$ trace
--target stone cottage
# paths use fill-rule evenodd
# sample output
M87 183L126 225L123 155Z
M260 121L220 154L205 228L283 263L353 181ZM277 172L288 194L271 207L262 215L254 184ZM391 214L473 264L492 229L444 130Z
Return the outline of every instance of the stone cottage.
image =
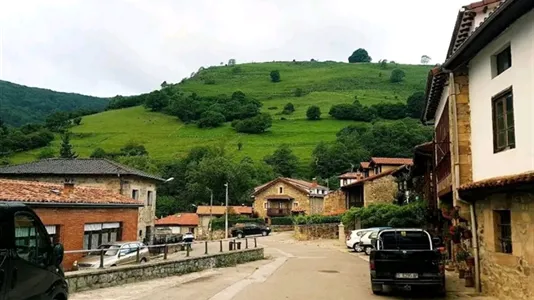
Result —
M66 159L54 158L0 168L0 178L16 179L30 181L47 182L59 184L69 182L81 187L93 187L106 189L129 197L138 201L143 206L139 208L138 221L138 239L150 243L153 239L156 201L156 184L165 181L160 177L137 170L106 159Z
M253 196L254 202L254 210L259 216L267 220L272 217L289 216L295 214L323 214L324 198L329 192L328 188L317 184L316 180L312 182L290 178L283 178L281 177L257 187L254 190Z

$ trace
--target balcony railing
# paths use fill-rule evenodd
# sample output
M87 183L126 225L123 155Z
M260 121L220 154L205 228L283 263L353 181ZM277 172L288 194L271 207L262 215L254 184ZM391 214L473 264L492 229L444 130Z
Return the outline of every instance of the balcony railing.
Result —
M267 215L271 217L282 216L289 216L291 213L291 209L287 208L268 208L267 211Z

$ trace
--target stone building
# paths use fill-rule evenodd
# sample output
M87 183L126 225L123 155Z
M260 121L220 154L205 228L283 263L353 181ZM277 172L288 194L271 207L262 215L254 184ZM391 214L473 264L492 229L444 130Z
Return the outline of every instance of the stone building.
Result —
M391 169L378 174L373 175L345 186L341 187L341 191L343 191L345 195L345 202L346 208L355 207L366 207L372 204L381 203L393 203L397 196L398 190L398 185L394 176L392 174L400 168L399 166L397 169Z
M42 160L34 162L0 168L0 178L16 179L30 181L47 182L59 184L70 182L77 186L103 188L129 197L136 200L143 205L139 208L138 221L138 239L150 243L153 239L156 201L156 186L158 182L164 182L162 178L117 163L106 159L62 159L56 158Z
M101 243L120 241L133 241L137 240L138 210L142 204L131 198L108 190L90 187L80 187L69 183L61 184L15 180L0 179L0 201L19 202L31 207L43 222L46 232L37 232L48 236L53 243L61 243L66 250L83 250L96 249ZM63 265L66 270L71 269L74 261L82 257L82 254L67 254L64 259Z
M460 208L460 215L469 221L469 227L474 228L473 253L475 260L475 286L483 292L496 296L500 299L534 299L534 278L531 268L534 263L534 157L533 113L534 109L534 29L534 0L486 0L464 6L459 13L450 44L445 63L432 69L427 80L426 101L422 121L426 124L434 124L436 130L433 153L437 195L441 203L449 203Z
M324 198L329 192L328 188L317 184L316 181L311 182L289 178L278 178L255 188L253 195L254 201L254 211L261 217L267 219L272 217L289 216L295 214L322 214L324 207Z

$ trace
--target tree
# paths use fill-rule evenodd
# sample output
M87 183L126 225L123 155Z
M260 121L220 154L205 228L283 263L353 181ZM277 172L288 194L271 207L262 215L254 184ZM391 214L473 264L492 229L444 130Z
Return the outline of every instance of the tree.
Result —
M270 72L271 81L275 83L281 81L280 72L277 70L275 70Z
M274 172L284 177L292 177L296 172L298 168L299 164L299 160L297 156L293 154L292 150L290 148L287 144L281 144L277 150L275 150L273 154L265 157L264 161L273 168Z
M120 149L120 155L123 156L147 156L148 154L147 150L145 149L144 145L140 144L136 142L131 141L126 144Z
M55 151L53 149L49 148L44 148L44 149L40 151L38 155L38 159L44 159L51 158L55 157Z
M147 95L146 98L145 103L145 107L151 110L152 111L160 111L165 107L167 106L169 102L167 96L164 92L157 90L155 90Z
M162 89L168 86L168 83L165 81L163 81L160 86L161 86Z
M238 151L241 151L243 146L243 144L240 140L237 144Z
M77 117L73 119L73 124L78 125L82 124L81 123L82 119L81 117Z
M232 58L233 59L229 59L228 64L228 66L234 66L236 64L236 60Z
M421 64L428 64L431 60L431 58L430 57L426 55L422 55L421 58Z
M56 112L47 117L45 121L45 126L50 130L54 132L61 132L65 130L70 124L70 117L68 113L64 112Z
M306 115L308 120L319 120L321 115L321 112L319 107L317 106L310 106L307 110Z
M403 81L405 76L405 72L402 70L397 68L392 71L390 78L390 82L394 83L398 83Z
M368 53L365 49L361 48L355 50L352 54L348 59L349 63L367 62L371 62L372 58L368 55Z
M391 103L383 102L381 103L375 104L371 107L374 111L378 117L385 119L392 120L402 119L406 117L407 113L406 112L406 104L398 102L396 103Z
M388 67L388 63L387 59L384 59L380 61L380 68L383 69L387 69Z
M250 133L262 133L272 126L272 118L270 114L266 113L261 114L254 117L241 120L236 120L232 122L232 126L237 132Z
M70 143L70 133L66 131L61 137L62 142L60 148L60 158L64 158L73 159L77 158L79 156L73 151L73 147Z
M220 126L222 124L226 121L225 116L221 113L214 111L207 111L201 114L201 118L196 125L200 128L212 128Z
M100 148L96 148L92 153L90 156L90 158L106 158L108 155L104 149Z
M296 88L294 92L295 97L299 97L303 96L303 90L300 88Z
M409 117L416 118L420 118L422 113L423 108L425 103L425 93L423 92L416 92L414 93L408 97L407 102L407 113Z
M281 113L286 114L290 114L294 112L295 110L294 105L291 103L287 103L284 107L283 112Z

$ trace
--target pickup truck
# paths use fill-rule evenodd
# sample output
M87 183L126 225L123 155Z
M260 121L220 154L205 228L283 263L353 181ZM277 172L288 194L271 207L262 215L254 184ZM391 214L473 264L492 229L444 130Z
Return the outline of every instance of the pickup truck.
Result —
M415 287L431 287L442 297L445 293L445 279L444 264L440 251L434 248L440 244L440 238L432 238L428 232L422 229L387 229L379 232L376 239L372 241L375 250L371 251L370 260L371 286L374 294L382 294L384 286L400 288L408 291Z
M68 300L68 287L61 264L64 256L64 250L61 244L52 245L45 227L37 215L29 208L23 204L5 201L0 201L0 300L27 300L32 299L55 300Z

